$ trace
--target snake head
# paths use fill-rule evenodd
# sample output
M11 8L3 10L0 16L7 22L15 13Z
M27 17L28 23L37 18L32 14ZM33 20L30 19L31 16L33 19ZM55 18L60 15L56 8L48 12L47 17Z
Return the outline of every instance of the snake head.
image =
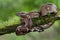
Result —
M41 16L49 15L52 14L50 15L55 14L57 13L57 6L56 5L51 3L46 3L48 4L43 5L40 10L41 11L39 11Z

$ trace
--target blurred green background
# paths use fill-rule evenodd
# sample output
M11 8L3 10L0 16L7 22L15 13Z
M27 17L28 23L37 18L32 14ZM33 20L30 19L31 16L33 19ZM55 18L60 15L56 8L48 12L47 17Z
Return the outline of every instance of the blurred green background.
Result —
M16 16L16 12L27 11L27 12L37 10L38 11L41 6L42 5L46 3L52 3L56 4L57 8L58 6L58 11L60 11L60 0L0 0L0 28L5 28L3 27L7 26L20 23L19 18L20 20L20 18ZM57 20L52 26L52 28L51 26L48 30L47 28L44 32L37 33L39 32L32 32L25 35L17 36L16 36L15 32L13 33L2 35L0 35L0 40L60 40L60 20Z

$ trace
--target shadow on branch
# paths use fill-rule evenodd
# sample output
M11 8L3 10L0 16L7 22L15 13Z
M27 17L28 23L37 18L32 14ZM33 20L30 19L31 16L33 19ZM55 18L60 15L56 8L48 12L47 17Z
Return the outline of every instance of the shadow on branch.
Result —
M11 26L7 26L4 28L0 29L0 35L2 35L14 32L16 31L17 26L21 25L20 24L16 24Z

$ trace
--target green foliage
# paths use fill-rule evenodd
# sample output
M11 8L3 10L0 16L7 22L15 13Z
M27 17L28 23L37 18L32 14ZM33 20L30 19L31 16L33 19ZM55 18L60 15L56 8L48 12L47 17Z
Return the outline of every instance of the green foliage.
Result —
M31 11L31 10L39 10L40 7L41 7L42 5L46 3L53 3L57 5L59 11L60 10L60 0L0 0L0 28L4 28L5 26L9 26L14 24L17 24L20 23L20 20L19 20L20 18L16 16L16 12L21 12L21 11ZM49 40L50 39L50 40L60 40L60 36L57 35L58 33L56 33L57 31L54 30L50 30L53 29L53 27L50 29L42 33L30 33L26 35L23 35L23 36L16 36L15 33L11 33L11 34L5 34L5 35L0 36L0 40L40 40L41 39L41 40ZM59 26L60 26L60 23L58 24L59 21L55 23L55 26L54 27L56 26L57 30L59 30L60 33L60 29L59 29L60 27ZM59 26L56 26L56 25L59 25ZM55 36L56 35L56 36Z

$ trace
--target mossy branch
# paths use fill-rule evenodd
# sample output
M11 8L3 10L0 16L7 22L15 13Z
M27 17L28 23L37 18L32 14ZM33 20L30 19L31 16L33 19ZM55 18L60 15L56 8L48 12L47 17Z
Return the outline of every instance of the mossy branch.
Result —
M1 35L14 32L16 31L16 28L21 24L15 24L11 26L7 26L3 28L0 28L0 35ZM59 13L58 11L56 20L60 19L60 11Z

